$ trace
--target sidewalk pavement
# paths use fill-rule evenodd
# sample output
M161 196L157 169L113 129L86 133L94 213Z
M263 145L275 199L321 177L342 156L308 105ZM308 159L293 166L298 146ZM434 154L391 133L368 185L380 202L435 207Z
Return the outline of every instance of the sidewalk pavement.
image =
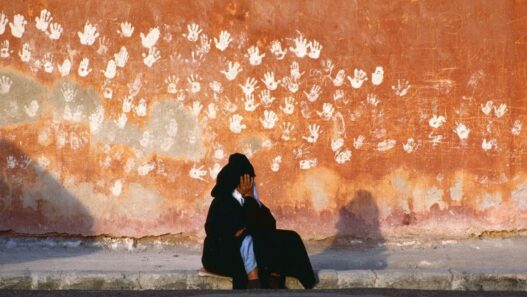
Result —
M320 279L317 289L352 288L383 288L445 290L512 290L527 291L527 238L519 238L424 241L370 242L351 240L344 244L318 242L306 243L314 267ZM232 285L230 278L215 276L201 270L201 247L199 243L183 243L171 245L160 242L145 244L129 239L110 239L100 242L71 239L0 237L0 289L130 289L134 290L153 289L230 289ZM295 278L287 278L287 288L303 288Z

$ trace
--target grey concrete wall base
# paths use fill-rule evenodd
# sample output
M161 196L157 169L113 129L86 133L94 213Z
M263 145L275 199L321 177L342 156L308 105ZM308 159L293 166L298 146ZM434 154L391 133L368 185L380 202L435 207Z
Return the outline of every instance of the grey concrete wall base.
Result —
M0 273L0 289L38 289L51 290L71 289L140 290L156 289L160 290L181 289L229 289L233 286L230 278L211 275L200 275L197 271L191 270L183 271L153 272L84 272L80 271L70 272L31 272L25 271ZM482 290L486 291L500 290L527 291L527 273L510 273L474 272L447 270L394 269L376 270L349 270L339 271L327 269L318 272L319 282L316 289L353 288L385 288L443 290ZM297 279L289 277L286 280L286 286L291 289L301 289L302 285Z

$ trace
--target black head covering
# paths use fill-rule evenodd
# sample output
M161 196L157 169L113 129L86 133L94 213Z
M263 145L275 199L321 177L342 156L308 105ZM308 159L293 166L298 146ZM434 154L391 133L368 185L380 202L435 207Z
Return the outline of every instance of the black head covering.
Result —
M227 164L221 169L217 176L216 180L216 184L212 190L210 194L214 197L225 196L230 196L235 188L238 186L241 176L248 173L251 177L255 177L255 172L253 167L248 158L244 155L240 153L234 153L229 156L229 160Z

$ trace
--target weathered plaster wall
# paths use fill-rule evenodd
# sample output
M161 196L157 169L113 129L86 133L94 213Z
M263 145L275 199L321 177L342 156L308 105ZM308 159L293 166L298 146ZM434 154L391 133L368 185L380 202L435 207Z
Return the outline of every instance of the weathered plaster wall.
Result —
M344 235L397 237L404 236L463 236L488 230L510 230L527 228L526 133L522 126L526 119L527 3L520 1L212 1L1 1L0 23L0 229L26 233L53 232L139 236L181 232L203 236L203 224L216 174L230 153L239 151L249 155L256 168L259 193L275 214L281 228L293 228L310 238Z

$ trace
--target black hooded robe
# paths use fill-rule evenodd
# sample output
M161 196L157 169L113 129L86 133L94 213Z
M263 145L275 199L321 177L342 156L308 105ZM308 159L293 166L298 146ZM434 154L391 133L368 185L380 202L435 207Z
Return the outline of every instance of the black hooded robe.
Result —
M258 267L259 277L264 286L267 278L272 271L283 276L292 276L297 278L305 288L312 288L316 283L316 278L304 245L299 235L293 231L276 229L276 222L270 211L263 203L259 204L253 197L244 196L245 203L242 207L232 195L233 185L245 171L239 172L230 166L232 154L228 165L223 168L218 175L216 187L212 191L213 199L209 209L205 225L206 236L203 249L202 262L205 269L213 273L233 277L233 289L245 289L248 281L240 251L240 247L244 237L248 234L252 235L254 251ZM234 236L236 232L244 227L248 229L238 237Z

